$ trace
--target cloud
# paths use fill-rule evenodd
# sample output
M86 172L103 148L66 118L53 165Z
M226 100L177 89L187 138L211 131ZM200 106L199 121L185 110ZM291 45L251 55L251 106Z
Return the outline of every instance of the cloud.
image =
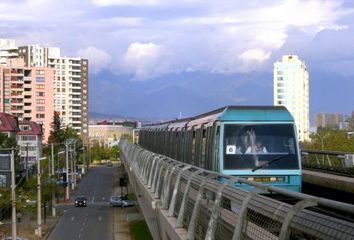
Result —
M262 49L258 48L253 48L255 49L250 49L244 52L240 55L238 56L243 62L242 66L240 68L241 71L243 72L255 69L257 66L269 58L271 53L270 51L266 51Z
M104 63L99 62L92 58L93 68L97 73L104 65L119 66L111 69L118 73L130 73L138 80L155 78L168 73L179 72L189 68L194 71L215 72L228 74L243 71L257 70L269 64L284 46L291 46L290 50L301 49L321 31L328 29L340 30L353 27L352 21L342 20L354 13L352 9L341 0L270 0L236 1L222 0L218 1L210 0L105 0L64 0L60 1L48 0L23 0L15 1L5 0L0 2L0 31L4 38L14 38L21 44L42 44L60 47L65 55L77 54L79 48L87 54L91 51L98 51Z
M165 50L162 46L152 43L143 43L135 42L130 44L125 53L121 65L122 69L126 72L134 75L135 80L145 80L168 72L168 63L163 62L166 55Z
M93 73L97 73L103 69L105 68L109 68L112 58L110 55L103 50L91 46L84 49L82 49L78 50L77 54L81 57L89 59L90 67L90 68Z
M172 5L178 3L193 3L191 2L197 3L195 2L200 2L200 0L168 0L170 1L162 0L133 0L135 1L129 0L93 0L93 3L98 6L116 6L114 5L123 6L147 6L152 5L150 6L163 5Z

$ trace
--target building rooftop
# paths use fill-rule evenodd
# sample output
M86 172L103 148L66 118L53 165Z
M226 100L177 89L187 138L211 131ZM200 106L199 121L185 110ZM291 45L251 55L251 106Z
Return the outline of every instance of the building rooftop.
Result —
M18 118L17 117L6 113L0 112L0 132L15 132L19 131L18 120Z
M31 121L19 121L19 125L20 131L16 134L21 135L42 135L43 131L42 132L42 127L41 125Z

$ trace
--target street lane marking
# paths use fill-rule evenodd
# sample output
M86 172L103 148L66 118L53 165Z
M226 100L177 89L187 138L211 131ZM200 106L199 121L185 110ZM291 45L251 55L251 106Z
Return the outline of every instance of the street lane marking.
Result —
M81 238L81 234L80 233L78 237Z
M102 219L101 215L98 219L99 219L100 222Z
M75 217L71 217L71 221L73 221Z
M92 203L94 203L94 196L92 199Z
M85 229L81 228L80 231L83 232L83 230Z
M102 200L105 200L105 197L102 197Z

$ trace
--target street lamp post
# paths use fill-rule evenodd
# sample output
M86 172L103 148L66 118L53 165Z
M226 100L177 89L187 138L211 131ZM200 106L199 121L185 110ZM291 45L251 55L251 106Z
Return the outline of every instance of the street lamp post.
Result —
M40 162L41 160L45 160L48 157L41 157L43 158L39 158L37 164L37 235L40 239L42 236L42 229L41 208L41 175Z
M66 158L66 184L67 182L66 188L65 199L66 201L69 200L70 197L69 192L69 171L68 173L69 169L69 148L70 144L72 144L74 140L72 139L68 139L63 143L65 144Z
M56 215L56 208L55 193L56 192L52 191L52 216L55 217ZM51 168L52 166L51 172L51 176L54 177L54 167L55 163L54 158L54 153L53 144L52 146L52 163ZM55 154L58 155L65 153L65 151L61 151L57 153Z
M66 186L65 199L66 201L69 200L69 173L68 174L69 165L68 161L69 157L68 154L69 156L69 148L68 150L69 145L66 141L65 145L66 149Z
M16 225L16 199L15 190L16 186L15 179L15 170L14 155L14 151L12 148L11 153L11 164L10 162L11 168L11 192L12 210L12 239L17 239L16 236L17 232Z
M323 138L319 133L315 132L315 133L319 138L321 141L321 146L323 152L324 149L324 139ZM324 155L322 155L322 163L324 166Z

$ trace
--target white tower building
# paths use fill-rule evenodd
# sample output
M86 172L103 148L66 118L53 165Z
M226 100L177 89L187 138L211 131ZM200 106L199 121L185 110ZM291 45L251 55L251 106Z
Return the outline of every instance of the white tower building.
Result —
M309 140L309 75L305 63L299 59L297 55L284 55L281 60L274 63L274 106L285 106L294 117L297 128L299 141Z
M9 59L18 57L17 47L15 41L16 40L8 39L0 39L0 65L5 65L7 64L7 60Z

